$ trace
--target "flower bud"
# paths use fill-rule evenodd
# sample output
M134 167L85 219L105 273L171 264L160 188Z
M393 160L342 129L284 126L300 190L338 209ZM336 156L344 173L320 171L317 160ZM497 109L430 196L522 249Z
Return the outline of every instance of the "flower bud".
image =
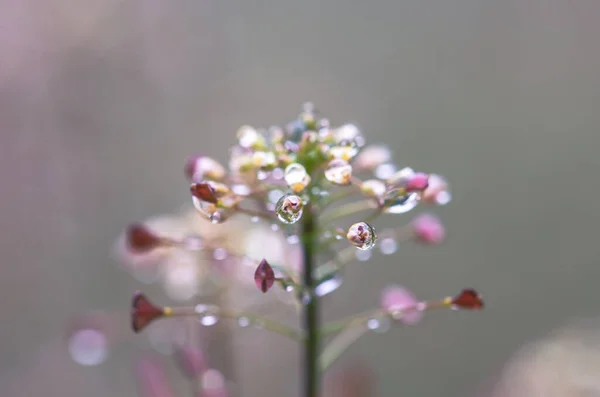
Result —
M421 214L413 219L412 223L411 223L415 237L418 241L429 244L440 244L445 239L445 229L443 224L436 216L429 214Z
M423 313L418 306L419 302L414 294L407 289L401 286L394 285L386 288L382 291L380 303L382 309L405 324L413 325L420 321L423 316Z
M132 328L135 333L139 333L152 322L157 319L166 316L169 311L155 305L151 303L145 295L138 291L134 295L132 300L131 321Z
M254 277L255 283L258 288L265 294L273 285L275 281L275 276L274 271L268 262L264 258L260 263L256 269Z
M463 289L460 294L451 299L451 303L453 307L459 309L476 310L483 309L484 303L482 298L476 290L472 289Z

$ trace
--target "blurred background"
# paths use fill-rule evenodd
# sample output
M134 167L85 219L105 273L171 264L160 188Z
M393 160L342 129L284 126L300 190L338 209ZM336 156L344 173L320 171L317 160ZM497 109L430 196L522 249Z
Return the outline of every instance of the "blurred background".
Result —
M600 89L600 3L594 0L529 0L321 1L105 0L0 0L0 216L2 220L0 293L4 318L0 334L0 388L2 396L136 396L134 362L140 354L148 352L145 340L130 335L127 313L132 291L143 286L117 266L110 250L127 223L176 210L190 199L182 168L187 156L200 150L224 162L240 125L270 126L295 118L303 101L311 100L335 125L354 120L363 130L369 142L388 142L399 164L448 177L455 200L437 211L449 230L446 244L433 248L404 244L394 256L375 255L370 262L353 264L346 283L327 303L325 314L331 319L368 309L378 302L380 290L392 280L409 287L424 299L446 295L468 286L482 291L488 307L480 313L434 313L417 326L365 337L342 358L338 368L360 361L374 372L379 396L489 396L498 375L521 347L579 319L600 317L597 282L600 275L598 233ZM221 359L213 343L211 357L237 385L237 396L296 396L297 370L295 346L279 339L280 359L259 352L245 363ZM120 343L99 366L80 366L71 359L66 344L74 316L94 310L107 312ZM250 332L244 346L272 341ZM182 396L189 392L168 364ZM593 339L599 323L592 321L584 324ZM392 226L401 216L378 223ZM585 394L556 394L598 396L598 388Z

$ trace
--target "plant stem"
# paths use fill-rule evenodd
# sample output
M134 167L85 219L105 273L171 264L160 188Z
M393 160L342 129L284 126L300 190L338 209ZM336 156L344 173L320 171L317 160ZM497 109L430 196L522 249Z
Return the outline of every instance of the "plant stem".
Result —
M317 245L316 235L317 227L312 206L308 206L305 211L302 221L302 245L304 257L303 282L304 292L308 294L308 299L304 305L304 313L303 324L306 337L305 341L304 366L304 397L318 397L320 388L318 358L320 346L319 323L319 304L318 297L314 294L315 280L313 274L315 263L315 257Z

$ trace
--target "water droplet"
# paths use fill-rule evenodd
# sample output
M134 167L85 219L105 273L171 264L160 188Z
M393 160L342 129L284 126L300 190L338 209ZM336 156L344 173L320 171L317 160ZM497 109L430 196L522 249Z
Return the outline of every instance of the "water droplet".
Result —
M339 159L349 161L358 153L358 149L355 142L347 140L342 141L336 146L330 148L329 153L330 157L334 159Z
M213 258L218 261L220 261L225 260L228 256L228 252L226 249L222 248L215 248L213 252Z
M208 327L217 324L218 320L218 316L214 315L215 314L211 314L209 315L205 315L200 318L200 323L203 325Z
M310 177L307 172L303 165L296 163L291 163L286 167L285 172L284 179L287 184L295 193L299 193L303 191L310 183Z
M315 289L315 294L320 297L327 295L336 290L341 286L343 281L340 275L336 273L330 277L321 282Z
M387 192L384 199L385 211L387 213L396 214L400 214L408 212L415 208L419 202L420 198L418 193L406 193L401 189L395 189Z
M237 321L239 326L243 328L249 326L251 322L249 318L244 316L240 316Z
M295 195L288 194L281 197L278 201L275 210L280 221L286 224L292 224L297 222L301 217L303 212L303 208L304 204L301 198Z
M393 238L389 237L381 240L379 244L379 248L381 253L385 255L390 255L396 252L398 247L397 243Z
M292 292L294 290L294 286L290 284L288 284L287 286L286 284L285 291L288 292Z
M260 217L258 216L254 216L250 218L250 221L253 223L258 223L260 221Z
M395 165L390 163L379 164L375 169L374 174L376 178L385 180L393 176L397 169Z
M225 209L219 208L214 204L202 201L196 197L192 197L193 202L194 206L198 211L201 214L209 221L214 224L222 223L226 219L225 213Z
M326 179L330 182L337 185L346 185L351 182L352 172L352 167L347 161L339 159L334 159L329 163L327 168L324 173Z
M377 237L374 229L368 224L364 222L360 222L352 225L349 229L346 236L349 242L358 248L362 250L367 250L373 248L375 245Z
M77 363L84 366L93 366L98 365L105 361L108 356L108 341L105 335L97 329L82 329L73 334L69 339L68 346L69 353L72 359Z
M287 238L288 245L289 244L294 245L299 243L300 241L300 237L297 235L289 235Z
M355 253L356 259L360 261L368 261L372 256L372 251L370 250L361 250L357 249Z

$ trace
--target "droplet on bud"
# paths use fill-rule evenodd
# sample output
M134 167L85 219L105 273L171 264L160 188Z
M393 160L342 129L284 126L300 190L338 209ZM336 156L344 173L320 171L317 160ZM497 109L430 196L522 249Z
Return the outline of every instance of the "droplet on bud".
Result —
M387 189L384 182L376 179L372 179L363 182L360 186L361 191L366 195L381 200L385 194Z
M310 183L311 179L306 170L304 166L298 163L290 163L286 168L284 172L284 179L287 184L295 193L299 193L303 191Z
M349 229L346 236L349 242L358 248L362 250L367 250L373 248L375 245L377 237L375 232L373 228L368 224L364 222L360 222L352 225Z
M184 169L187 178L191 181L200 181L205 179L216 180L220 180L225 177L226 171L224 167L217 161L207 156L197 155L189 158Z
M330 148L329 151L330 158L335 159L340 159L344 160L348 162L358 153L358 149L356 143L350 140L345 140L340 142L335 146Z
M133 224L128 227L126 235L126 241L129 248L133 251L140 253L148 252L161 246L165 243L164 239L156 235L145 226L141 224Z
M190 191L193 197L198 199L204 202L214 204L218 202L218 198L217 193L215 188L212 183L206 182L202 182L198 183L193 183L190 187Z
M275 210L279 220L286 224L293 224L297 222L302 216L304 204L301 198L295 195L290 194L286 194L279 199L276 205L276 209Z
M165 309L152 304L145 295L138 291L134 295L132 300L131 321L132 328L135 333L139 333L153 321L166 315Z
M352 167L347 161L339 159L334 159L329 163L327 168L324 173L326 179L330 182L337 185L346 185L351 182L352 172Z
M382 292L380 300L380 305L383 310L392 315L393 318L397 319L406 324L413 325L420 321L423 316L422 312L419 308L418 301L415 295L411 291L401 286L393 285L385 288Z
M396 214L400 214L405 213L410 211L416 207L419 201L419 193L407 193L402 187L397 189L393 189L387 192L384 197L384 205L386 213Z
M264 258L260 263L256 269L254 277L255 283L258 288L265 294L273 285L275 281L275 276L273 268L270 265Z
M456 308L462 309L473 310L478 310L483 309L484 305L483 300L481 296L476 290L472 289L463 289L460 294L452 298L451 304Z
M445 239L445 229L443 224L436 216L429 214L421 214L413 219L411 223L415 237L418 241L429 244L440 244Z

